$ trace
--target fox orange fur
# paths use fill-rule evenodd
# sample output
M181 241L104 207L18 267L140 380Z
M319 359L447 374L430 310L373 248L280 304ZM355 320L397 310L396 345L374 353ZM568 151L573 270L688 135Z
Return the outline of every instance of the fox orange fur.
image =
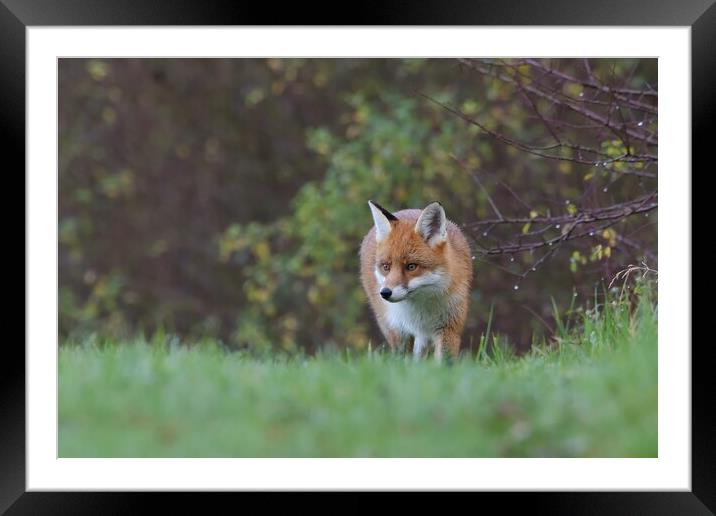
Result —
M445 351L455 358L459 353L461 336L467 316L472 275L472 262L470 246L457 225L447 219L443 208L437 201L422 209L405 209L393 214L369 200L374 225L363 239L360 251L361 280L377 322L390 347L396 349L413 341L413 354L417 359L431 343L434 347L434 355L439 360Z

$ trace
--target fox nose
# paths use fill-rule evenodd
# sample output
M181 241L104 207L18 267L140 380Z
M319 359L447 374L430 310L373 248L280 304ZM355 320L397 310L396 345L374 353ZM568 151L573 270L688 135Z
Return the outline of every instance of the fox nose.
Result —
M379 293L380 293L381 297L382 297L387 300L388 299L390 298L392 294L392 290L388 288L382 288Z

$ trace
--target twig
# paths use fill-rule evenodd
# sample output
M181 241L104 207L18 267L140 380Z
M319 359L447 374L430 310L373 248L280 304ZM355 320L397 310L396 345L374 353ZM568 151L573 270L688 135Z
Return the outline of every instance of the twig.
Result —
M629 265L625 270L619 271L609 283L608 288L611 288L613 283L617 280L621 278L625 284L631 274L635 272L642 272L642 278L644 278L648 273L652 273L658 275L658 271L649 267L643 260L641 266Z

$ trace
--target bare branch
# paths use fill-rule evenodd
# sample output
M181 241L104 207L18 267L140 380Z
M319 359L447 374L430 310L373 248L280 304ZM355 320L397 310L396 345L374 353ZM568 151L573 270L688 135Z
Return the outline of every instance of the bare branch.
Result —
M503 144L538 158L598 167L582 179L592 181L565 203L573 207L560 214L564 201L537 195L529 195L529 203L537 203L534 208L503 181L495 182L529 212L529 216L506 215L499 205L500 191L489 193L479 173L456 156L450 155L481 189L496 217L462 224L466 233L475 244L475 259L488 263L517 278L516 290L525 278L555 256L567 243L582 239L603 245L606 239L611 247L626 252L635 250L645 258L655 261L656 255L628 236L608 229L617 224L658 209L658 196L655 183L645 187L643 180L628 180L630 176L656 180L658 139L653 129L657 120L658 92L647 84L643 90L629 88L637 68L633 67L626 77L618 80L613 69L607 80L600 79L585 59L583 78L554 68L550 61L458 59L459 66L476 71L494 81L500 81L510 86L527 108L527 117L540 123L542 130L536 130L538 141L527 141L505 133L482 120L482 115L467 114L422 92L415 93L479 129L482 133ZM543 248L543 252L523 272L515 272L516 265L504 267L487 258L509 255L511 263L518 253L532 253ZM618 203L619 189L613 189L609 196L604 195L621 179L625 191L643 194ZM572 190L575 186L573 176L564 178L563 186ZM602 172L592 180L597 171Z
M648 155L635 155L625 154L615 157L611 157L604 152L578 145L564 142L547 146L532 146L506 136L490 129L460 111L445 104L422 92L417 92L417 94L469 123L474 125L487 134L499 141L523 151L543 158L571 162L595 166L617 162L640 162L656 160L656 156ZM576 151L595 154L603 159L589 160L546 153L543 151L556 149L561 147L568 148ZM643 172L637 170L627 169L627 170L612 171L619 174L627 174L656 179L656 175Z
M613 96L626 104L657 115L657 110L653 105L642 103L627 96L650 96L657 97L658 93L650 91L630 89L626 88L617 88L592 82L583 81L560 71L546 67L536 59L526 59L526 62L542 70L547 73L590 89L594 89Z
M622 218L634 214L645 213L653 210L657 208L658 204L655 200L658 194L654 191L653 193L640 197L632 201L621 203L590 211L581 212L574 215L567 215L548 217L518 217L483 220L465 224L467 228L491 224L520 224L533 223L566 224L572 222L582 224Z
M620 130L621 128L613 124L609 118L585 107L579 104L578 100L564 95L559 96L555 94L546 92L536 87L533 83L523 86L526 90L540 97L547 99L555 104L563 106L593 121L600 123L606 127L615 130ZM486 75L494 77L511 84L517 85L517 81L514 78L502 73L494 73L475 63L475 60L461 59L459 60L468 67ZM630 128L626 128L626 132L633 138L640 140L651 146L658 146L657 140L652 137Z

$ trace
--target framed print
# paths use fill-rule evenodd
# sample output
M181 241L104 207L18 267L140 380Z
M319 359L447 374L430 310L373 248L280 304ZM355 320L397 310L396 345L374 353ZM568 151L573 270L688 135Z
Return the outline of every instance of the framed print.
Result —
M706 163L706 127L714 114L716 8L709 1L672 3L509 2L498 5L433 4L416 11L396 8L318 24L301 12L250 16L220 3L202 7L181 2L152 7L114 2L3 1L0 5L3 135L26 173L26 348L10 347L4 375L1 508L10 514L51 512L58 502L80 511L139 506L139 491L515 491L523 494L500 504L528 503L544 512L708 513L716 508L713 423L709 422L712 360L691 337L691 168Z

